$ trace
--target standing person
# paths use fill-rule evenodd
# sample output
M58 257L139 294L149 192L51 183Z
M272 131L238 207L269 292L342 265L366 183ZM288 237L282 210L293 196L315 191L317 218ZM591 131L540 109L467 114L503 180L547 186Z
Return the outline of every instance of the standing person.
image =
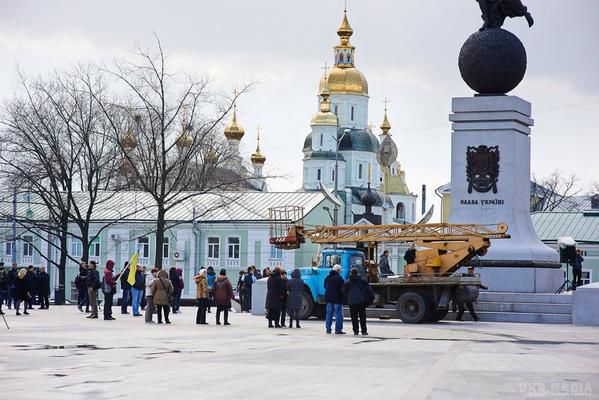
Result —
M210 291L206 277L207 273L206 269L201 268L198 275L194 276L194 280L196 284L196 292L197 304L198 308L196 318L196 324L200 324L207 325L206 318L206 312L208 307L209 297L209 293Z
M252 269L252 273L256 279L257 280L262 278L262 274L260 272L255 266L251 266Z
M216 316L216 325L220 325L220 316L221 312L224 312L224 325L231 325L228 320L228 316L231 305L231 300L234 299L234 294L233 289L231 283L227 277L225 269L221 269L219 274L214 285L214 293L215 301L217 309Z
M117 280L121 277L121 273L115 274L113 273L114 269L114 261L110 260L107 260L104 272L103 284L104 288L103 290L104 294L104 308L103 312L104 316L104 320L116 320L112 315L113 296L116 294L116 288ZM94 262L93 260L90 262Z
M271 272L271 271L269 267L265 267L262 272L262 277L264 278L268 278L270 276Z
M34 271L34 266L30 264L27 268L26 277L25 276L27 288L29 294L26 306L30 309L33 309L33 306L36 302L37 289L36 284L36 275Z
M120 278L121 287L122 291L121 306L121 314L129 314L127 308L130 302L132 302L132 288L127 280L130 270L129 265L129 261L125 261L124 265L124 269L122 274Z
M281 278L283 282L284 287L281 300L282 308L281 306L280 323L281 327L286 327L285 322L286 318L287 304L287 284L288 280L286 271L282 268L280 270Z
M216 280L216 274L213 267L210 265L207 269L207 282L209 286L210 290L209 299L208 309L207 312L211 314L211 307L214 303L214 287Z
M86 284L88 295L88 301L91 306L91 314L86 318L93 319L97 319L98 317L97 291L101 286L100 275L96 268L96 262L92 260L88 265L88 268L86 276Z
M345 334L342 329L343 329L343 292L344 280L340 275L341 267L339 264L335 264L333 268L325 279L324 283L325 289L326 313L326 319L325 326L327 335L331 333L332 322L333 316L335 319L335 334Z
M86 307L86 312L89 312L89 304L87 284L86 285L87 278L87 274L88 270L87 265L83 260L79 265L79 273L75 279L75 285L77 289L78 293L77 300L77 307L79 311L83 312L83 305L87 306Z
M176 268L177 280L177 290L175 293L175 299L174 299L176 311L173 311L173 313L181 313L180 309L182 294L184 290L185 286L183 276L183 270L180 268Z
M150 272L145 275L145 289L146 297L145 320L146 323L153 323L152 314L153 316L153 298L151 286L156 277L158 270L157 268L152 268Z
M359 272L357 268L351 268L349 279L345 283L343 289L344 296L347 300L347 304L349 305L353 331L354 335L359 335L360 329L363 336L368 336L366 320L366 307L374 301L374 294L370 286L365 280L360 277Z
M157 272L157 278L152 282L151 289L153 303L157 308L158 324L162 324L162 316L164 311L164 317L166 324L170 324L169 315L169 306L171 302L169 298L174 291L172 282L168 278L169 274L164 269Z
M385 277L393 275L393 273L390 268L388 259L389 251L385 250L379 259L379 272L381 277Z
M49 304L50 282L50 278L46 271L45 266L40 266L39 272L36 283L37 283L37 290L39 298L40 304L39 309L49 309Z
M254 274L255 270L255 267L248 267L248 273L244 277L243 288L245 305L246 311L250 312L252 307L252 285L256 282L256 278Z
M141 265L136 265L135 280L131 288L132 304L132 310L133 316L137 317L142 315L139 311L140 306L144 288L145 286L145 276L142 270Z
M576 255L572 263L569 264L573 267L572 274L573 274L572 285L572 290L576 290L577 287L582 285L582 278L581 280L582 272L582 264L584 260L582 254L581 249L577 248L576 251Z
M179 281L176 269L176 267L172 267L169 269L168 276L169 280L170 280L173 287L173 301L171 305L173 314L177 314L176 301Z
M145 310L147 299L146 288L145 284L142 292L141 309L141 310ZM147 271L146 266L142 266L142 271L145 281L145 279L149 273Z
M18 263L14 262L11 265L11 269L7 272L8 278L8 296L7 305L8 309L11 309L11 305L14 299L14 292L16 288L16 281L18 278L17 264Z
M26 278L27 273L27 269L21 268L17 274L17 279L15 283L15 296L14 294L16 315L20 315L19 310L20 304L23 303L24 309L23 314L28 315L27 309L27 305L30 295L28 290L28 286Z
M286 290L286 288L281 277L281 271L279 267L275 267L273 271L270 274L267 281L267 291L265 307L268 311L268 328L280 328L280 315L282 307L282 301L283 295ZM273 327L273 320L275 324Z
M2 307L5 300L6 300L8 304L8 274L5 270L4 263L0 261L0 315L3 315Z
M246 311L245 297L244 288L244 279L245 275L244 271L240 270L238 276L238 282L237 280L236 290L238 294L239 298L239 302L241 307L241 311L242 313Z
M465 291L469 298L471 295L471 291L476 290L476 297L478 297L478 293L479 287L471 285L466 286L461 286L456 289L456 297L458 301L458 312L456 316L456 321L462 321L462 317L465 311L464 306L464 302L471 316L474 321L478 321L480 319L474 310L473 303L469 301L460 301L460 291ZM467 273L462 274L462 276L474 276L474 266L468 266ZM487 289L487 287L483 285L480 285L480 288Z
M287 283L287 289L288 293L287 302L287 306L289 317L289 327L292 328L294 318L296 322L296 328L300 328L299 319L299 313L302 306L302 295L304 288L304 283L301 277L300 269L295 268L291 274L291 279Z

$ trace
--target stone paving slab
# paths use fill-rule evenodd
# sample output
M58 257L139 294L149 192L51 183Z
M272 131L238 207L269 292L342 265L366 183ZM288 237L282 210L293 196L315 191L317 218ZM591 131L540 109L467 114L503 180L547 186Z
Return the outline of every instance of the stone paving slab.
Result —
M443 321L437 324L411 325L395 321L369 320L369 337L325 335L323 322L315 320L303 321L301 329L267 329L264 317L236 313L231 315L232 326L215 326L213 313L208 327L195 325L195 309L184 307L183 313L172 316L173 325L148 325L140 318L116 314L117 321L89 320L74 307L65 306L32 311L30 316L15 317L12 311L6 315L10 331L0 324L0 399L173 399L189 397L219 399L429 399L599 399L599 328L559 325ZM350 320L345 320L345 331L351 331Z

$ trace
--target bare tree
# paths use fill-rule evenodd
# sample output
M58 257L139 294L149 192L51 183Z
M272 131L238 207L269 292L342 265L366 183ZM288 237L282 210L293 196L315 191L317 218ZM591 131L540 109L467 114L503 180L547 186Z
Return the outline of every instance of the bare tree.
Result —
M111 196L102 191L108 188L114 173L117 156L119 149L103 133L107 123L104 113L98 108L95 99L101 96L104 88L100 75L93 69L80 67L69 73L56 71L50 78L29 80L19 73L21 94L5 102L0 119L3 148L0 157L0 173L4 182L30 195L34 202L43 206L45 215L19 215L17 221L20 226L46 243L51 249L58 250L60 255L58 260L36 247L40 255L59 269L59 287L63 296L65 281L65 268L67 259L77 262L69 253L67 246L69 235L81 241L84 259L88 260L90 243L94 238L89 236L93 210ZM69 229L69 222L73 222L80 229L76 230ZM110 222L95 232L97 236Z
M531 212L552 211L558 210L569 211L576 208L576 203L572 201L574 196L578 195L580 192L576 185L578 180L575 174L566 176L557 170L548 176L539 180L534 175L531 187Z
M126 173L125 183L127 187L137 188L150 194L155 202L156 210L156 248L154 266L162 268L164 232L168 229L166 215L168 211L198 194L212 192L217 193L237 186L251 178L242 173L224 173L227 162L233 157L220 131L223 120L229 112L236 97L248 90L247 86L238 91L235 98L221 101L209 90L209 81L175 74L169 70L165 54L157 37L157 48L154 53L147 49L138 48L138 62L120 62L114 68L106 70L116 78L120 102L96 98L111 126L111 137L122 151L123 169Z

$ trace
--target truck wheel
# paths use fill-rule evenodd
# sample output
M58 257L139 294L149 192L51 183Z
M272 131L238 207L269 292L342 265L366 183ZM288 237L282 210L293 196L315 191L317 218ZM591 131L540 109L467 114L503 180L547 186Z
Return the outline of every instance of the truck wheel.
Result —
M445 318L448 313L448 308L443 309L439 308L434 310L429 311L429 313L426 317L426 321L429 322L437 322Z
M428 312L428 305L423 296L415 292L407 292L400 296L397 302L396 308L399 318L406 323L419 323L424 320Z
M305 289L302 293L302 302L300 311L299 316L301 320L307 320L312 314L314 307L314 302L312 297L310 293L306 290Z

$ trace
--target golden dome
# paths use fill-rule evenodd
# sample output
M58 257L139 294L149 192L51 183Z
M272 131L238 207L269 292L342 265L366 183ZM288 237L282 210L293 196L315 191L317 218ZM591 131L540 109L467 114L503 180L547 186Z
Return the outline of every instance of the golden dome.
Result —
M225 137L229 140L241 140L245 133L244 129L238 125L237 121L236 112L236 104L233 104L233 116L231 122L229 126L225 127L224 132Z
M343 40L349 40L349 37L353 34L353 30L350 25L347 18L347 13L345 9L344 12L344 16L342 21L339 27L338 26L337 34L339 35L343 43Z
M259 144L260 140L259 132L260 132L258 128L257 139L257 147L255 152L250 157L252 164L264 164L266 160L266 156L261 152Z
M388 120L387 114L387 110L385 107L384 118L384 119L380 127L383 132L386 136L391 128L391 126Z
M329 90L331 94L340 93L351 93L355 94L368 95L368 84L364 75L355 67L345 68L341 68L334 66L329 73L327 81ZM323 76L320 82L320 91L322 91L325 79Z

